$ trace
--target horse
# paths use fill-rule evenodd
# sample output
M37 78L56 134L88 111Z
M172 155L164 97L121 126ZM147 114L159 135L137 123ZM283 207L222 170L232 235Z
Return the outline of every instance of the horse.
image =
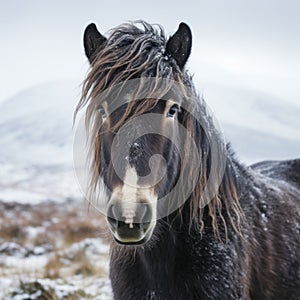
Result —
M100 33L94 23L87 26L84 33L84 49L90 65L89 71L83 84L82 96L74 114L84 107L88 134L89 182L87 196L92 202L105 193L104 212L112 238L110 254L110 277L114 300L159 300L240 299L250 300L300 299L300 159L280 161L266 161L247 166L238 160L230 145L225 143L203 98L198 95L192 77L186 68L192 45L192 35L190 27L182 22L174 34L168 38L161 25L152 25L142 20L123 24L113 29L105 36Z

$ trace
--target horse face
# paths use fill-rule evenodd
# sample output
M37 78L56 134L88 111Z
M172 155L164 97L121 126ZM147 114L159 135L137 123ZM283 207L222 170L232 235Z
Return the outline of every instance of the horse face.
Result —
M137 117L134 117L136 107L143 103L137 104L127 119L119 126L117 125L126 111L126 104L110 113L104 103L99 109L103 122L100 146L98 148L101 165L100 173L106 186L110 191L110 198L107 205L107 222L115 240L121 244L140 244L146 242L151 236L156 224L157 214L157 202L169 192L177 181L180 165L180 155L172 141L172 137L177 138L178 122L182 117L179 105L172 101L164 101L160 100L150 109ZM164 132L168 132L168 138L165 137Z
M161 29L153 29L144 22L140 22L141 28L136 27L132 29L132 25L122 25L107 38L100 33L94 23L87 26L84 35L84 46L86 55L91 65L91 71L86 79L83 95L79 107L84 106L89 98L94 100L102 93L112 99L112 102L101 96L101 101L107 100L99 109L102 119L102 128L96 137L96 144L94 148L95 163L92 167L91 190L95 191L99 172L110 194L107 209L107 218L108 224L117 242L125 244L137 244L145 242L150 238L156 223L156 219L168 214L161 214L161 198L167 199L172 197L165 197L177 181L181 163L178 145L182 142L178 134L180 122L176 122L181 116L179 105L171 101L154 101L154 105L148 106L150 99L141 100L136 107L130 102L110 111L109 106L116 102L113 91L121 83L127 83L132 80L142 78L137 90L130 88L124 95L135 92L136 99L153 98L175 99L181 93L183 86L184 68L191 51L192 36L190 28L185 23L181 23L174 35L167 40ZM174 79L176 83L180 82L181 88L173 92L174 85L169 79ZM97 101L91 101L91 108L87 116L93 116L94 104L98 105ZM93 125L93 138L98 129L98 123ZM155 85L151 85L151 77L155 81ZM140 98L140 91L146 92ZM173 143L173 137L177 143Z

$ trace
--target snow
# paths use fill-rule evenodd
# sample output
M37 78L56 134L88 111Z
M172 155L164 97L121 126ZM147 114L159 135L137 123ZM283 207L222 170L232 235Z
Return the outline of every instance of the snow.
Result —
M42 268L47 262L47 258L44 256L38 255L40 256L33 255L26 257L20 255L17 255L13 256L9 256L1 257L0 262L1 265L11 268L19 269L22 272L29 271L27 272L32 272L37 271L37 268Z
M50 83L38 86L18 94L14 97L3 102L0 105L0 201L19 201L25 203L40 202L48 199L62 201L66 198L78 198L82 197L74 174L72 157L73 135L72 121L74 108L78 100L79 90L76 90L77 83L67 81Z
M38 236L40 234L44 232L45 232L45 228L41 226L40 227L36 227L28 226L27 228L26 226L26 231L28 238L32 240Z
M270 94L253 89L249 89L236 86L225 86L207 81L202 83L203 89L199 89L208 105L212 110L224 133L226 141L231 143L236 154L243 161L249 163L257 162L263 160L268 160L285 159L299 157L300 149L300 136L299 132L300 124L300 102L291 103Z
M3 253L7 253L5 254L11 255L17 258L22 258L27 254L27 250L25 248L14 242L5 242L1 244L0 245L0 254ZM0 265L1 263L1 256L0 258ZM5 263L7 263L6 261Z
M109 246L104 244L103 243L100 238L95 239L91 238L87 238L77 243L73 244L71 248L68 250L69 255L73 256L72 255L73 252L77 252L82 249L84 249L86 254L89 256L93 256L93 254L107 254L109 251Z
M112 298L110 282L108 278L97 275L89 277L84 277L80 274L74 276L54 279L44 278L42 270L52 256L42 247L35 247L30 256L28 256L29 251L23 248L19 245L15 243L2 243L0 250L0 264L2 267L0 274L0 299L39 299L41 291L36 285L37 282L45 290L53 290L58 299L64 299L73 293L82 291L89 296L81 299L88 299L111 300ZM73 244L70 249L67 249L60 254L71 259L63 262L68 268L72 268L71 262L83 249L85 254L93 264L100 266L108 273L108 262L107 255L109 248L101 239L87 238L78 243ZM30 295L18 286L21 280L24 285L35 284L36 291ZM12 297L6 296L13 293L16 295Z
M66 284L63 280L37 279L36 281L30 280L26 283L36 282L40 284L43 288L47 290L52 289L55 293L58 299L66 299L70 294L83 290L80 288L76 287L77 283L75 278L74 285L70 284ZM94 280L94 284L89 284L85 289L85 293L93 297L87 299L103 300L112 300L112 297L110 285L104 280ZM13 281L9 279L4 279L0 278L0 285L2 289L0 292L1 299L10 300L23 300L31 299L33 300L41 298L37 298L42 294L41 290L38 290L34 293L30 294L21 292L22 290L15 289L14 292L20 293L12 297L5 297L3 291L12 291ZM86 299L88 298L81 298Z
M1 192L0 193L0 200L5 201L16 201L24 203L36 203L47 200L63 201L67 198L79 198L82 196L77 183L75 174L72 165L68 167L48 166L42 167L40 169L32 167L30 168L26 166L23 167L0 163L0 179L5 178L2 182L0 181Z

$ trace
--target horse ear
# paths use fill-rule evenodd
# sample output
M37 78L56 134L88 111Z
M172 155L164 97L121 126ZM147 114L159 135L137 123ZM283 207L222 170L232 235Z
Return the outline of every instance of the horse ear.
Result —
M190 54L191 50L192 40L192 36L191 31L188 25L184 23L180 23L179 27L175 34L171 37L169 39L166 46L167 53L169 53L175 60L180 68L182 70Z
M107 39L98 31L95 24L91 22L86 28L84 34L84 43L85 53L91 64L96 54L96 53L100 51L104 46L104 42L105 43Z

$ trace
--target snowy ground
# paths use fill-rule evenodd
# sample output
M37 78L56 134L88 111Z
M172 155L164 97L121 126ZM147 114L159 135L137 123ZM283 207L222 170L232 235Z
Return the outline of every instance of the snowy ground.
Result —
M76 201L69 201L62 203L48 201L34 205L14 203L0 203L0 299L8 300L43 299L51 300L68 299L87 299L112 300L110 284L108 277L108 261L109 245L103 217L87 209L87 205Z

